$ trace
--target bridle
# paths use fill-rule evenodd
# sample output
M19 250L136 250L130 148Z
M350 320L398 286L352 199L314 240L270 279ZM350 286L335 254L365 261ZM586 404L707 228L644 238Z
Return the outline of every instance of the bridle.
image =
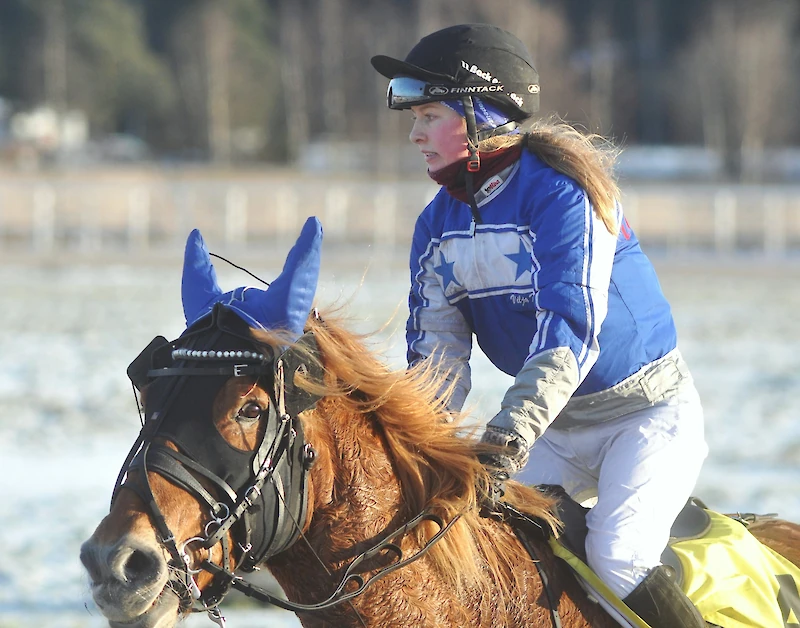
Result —
M446 524L439 516L426 509L364 551L350 562L333 593L321 602L306 605L282 599L234 574L236 568L250 573L263 562L293 545L301 537L307 510L307 476L317 456L312 446L305 442L298 414L315 406L318 398L294 385L294 373L301 372L314 382L323 378L314 334L307 332L288 349L278 354L270 347L256 347L244 323L222 305L216 305L209 320L190 328L174 342L156 336L127 369L135 389L161 385L154 402L148 389L141 431L120 470L111 504L123 487L135 492L146 505L162 542L172 557L181 591L177 591L184 611L205 612L222 627L225 622L217 607L232 587L253 598L296 612L320 611L351 600L377 580L424 556L461 517L456 516ZM174 401L196 377L220 384L234 376L254 376L270 396L266 430L255 452L234 451L208 421L175 421ZM172 532L154 496L148 475L152 470L193 495L211 514L202 534L179 543ZM404 558L399 539L425 522L433 522L440 528L415 554ZM219 543L223 552L220 565L207 559L192 569L188 546L209 550ZM367 578L356 571L375 557L386 563ZM194 577L202 570L212 574L212 582L201 592ZM229 533L234 527L244 540L231 549ZM219 387L203 385L207 407ZM130 482L130 471L142 470L143 483ZM167 439L179 448L175 450L163 444ZM233 552L239 553L238 566L234 567Z
M212 619L223 625L217 606L234 583L232 551L239 553L238 568L250 572L270 557L288 548L299 538L307 511L307 476L317 454L304 440L299 413L314 406L318 398L294 386L294 373L301 372L312 378L322 376L313 334L307 333L281 354L269 347L256 347L245 324L234 314L217 304L210 317L186 331L179 339L170 343L160 336L153 340L127 370L136 389L146 385L159 388L152 403L149 389L142 428L118 476L111 505L122 487L135 491L146 505L162 541L172 557L183 592L182 604L187 610L208 612ZM176 420L175 399L195 381L203 398L194 405L211 407L210 400L229 377L253 376L268 391L270 399L263 436L255 452L244 452L230 446L209 421ZM210 518L201 535L178 544L154 496L148 474L152 470L190 493L209 509ZM219 543L222 549L222 565L206 560L193 570L187 547L209 550ZM193 576L205 569L213 574L212 583L201 592ZM231 549L228 534L236 526L241 543ZM143 483L130 482L129 471L142 470ZM178 450L165 446L168 439Z

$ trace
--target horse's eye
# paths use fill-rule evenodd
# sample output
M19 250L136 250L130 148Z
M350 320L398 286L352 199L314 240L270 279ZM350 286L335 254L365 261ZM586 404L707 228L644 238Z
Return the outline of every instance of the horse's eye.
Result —
M237 416L237 419L250 420L258 419L264 410L255 402L250 401L244 404L240 409Z

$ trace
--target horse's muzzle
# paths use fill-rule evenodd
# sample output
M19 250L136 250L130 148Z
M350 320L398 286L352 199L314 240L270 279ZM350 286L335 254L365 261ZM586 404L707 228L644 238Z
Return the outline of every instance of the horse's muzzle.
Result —
M162 549L137 540L126 535L112 543L103 543L92 537L82 545L80 558L91 580L91 588L93 599L111 626L124 625L128 628L163 628L174 625L179 611L180 602L178 596L165 588L169 578L169 569Z

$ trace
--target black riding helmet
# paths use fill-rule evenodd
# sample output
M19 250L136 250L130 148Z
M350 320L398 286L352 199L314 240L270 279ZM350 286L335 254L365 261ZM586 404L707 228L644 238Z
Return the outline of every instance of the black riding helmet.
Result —
M444 28L425 37L409 52L404 61L382 55L372 56L371 63L377 71L391 80L387 94L387 105L393 109L407 109L415 105L444 100L460 99L464 106L470 152L469 171L477 171L480 166L477 151L478 141L515 130L517 123L530 117L539 107L539 90L538 75L530 55L522 42L512 34L495 26L486 24L464 24ZM477 133L472 97L477 97L498 107L511 121L507 124L485 132Z

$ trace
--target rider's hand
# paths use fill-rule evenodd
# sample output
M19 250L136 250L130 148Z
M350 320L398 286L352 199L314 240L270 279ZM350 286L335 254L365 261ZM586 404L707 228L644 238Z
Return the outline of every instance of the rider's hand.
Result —
M501 429L496 428L488 424L481 439L481 444L489 446L479 454L479 459L490 471L493 469L506 472L508 476L514 475L524 467L528 460L528 454L530 447L518 434Z
M488 484L484 489L485 495L485 507L491 511L495 509L495 504L505 495L505 481L524 466L528 458L528 446L522 440L513 434L487 426L480 444L489 445L486 449L478 453L478 459L489 473Z

